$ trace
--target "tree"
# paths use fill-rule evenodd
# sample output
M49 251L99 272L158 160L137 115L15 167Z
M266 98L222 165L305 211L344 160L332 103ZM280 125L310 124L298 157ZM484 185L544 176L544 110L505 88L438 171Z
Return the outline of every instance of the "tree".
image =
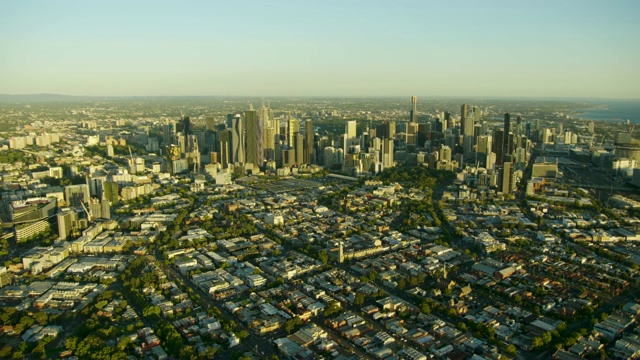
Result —
M0 358L5 358L3 359L9 358L9 354L10 356L12 352L12 346L8 345L3 347L0 349Z
M420 309L423 314L428 315L431 313L431 308L427 302L426 301L422 303Z
M360 293L356 293L354 300L354 304L357 305L361 305L364 303L365 299L365 298L364 294Z
M330 302L329 302L327 307L324 312L324 316L327 317L336 313L340 311L340 303L339 303L336 301L332 301Z
M302 319L301 321L300 317L297 316L295 317L290 319L285 322L285 330L290 334L295 328L296 327L302 325Z
M326 251L324 250L323 250L318 253L318 257L321 262L326 265L328 262L328 255Z
M47 313L43 312L38 312L33 315L34 319L37 323L41 325L45 325L47 323L48 317Z
M507 346L505 350L506 353L511 356L516 356L517 354L517 348L512 344L511 344Z
M397 289L402 290L404 290L406 287L406 283L404 279L400 279L397 284Z
M143 309L143 316L147 318L154 319L160 318L161 310L158 306L152 305L153 306L148 306Z

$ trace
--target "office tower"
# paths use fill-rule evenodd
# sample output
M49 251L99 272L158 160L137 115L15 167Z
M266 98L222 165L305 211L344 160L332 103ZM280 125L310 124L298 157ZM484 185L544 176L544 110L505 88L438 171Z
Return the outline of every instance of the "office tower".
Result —
M84 184L80 184L78 185L69 185L64 187L64 191L65 199L68 205L73 206L78 206L82 203L88 203L90 199L89 185Z
M444 120L442 125L442 129L441 131L442 133L446 132L446 130L454 127L455 126L453 118L450 112L445 112L444 115Z
M496 158L496 154L493 152L489 152L486 156L486 161L484 167L488 170L492 170L495 168Z
M505 138L504 134L504 130L497 130L494 132L493 141L493 151L496 155L496 165L502 165L504 158L504 138Z
M503 146L503 159L502 163L504 163L504 157L511 154L510 149L510 145L509 141L510 137L510 115L509 113L505 113L504 118L504 125Z
M418 124L414 122L411 122L406 124L406 144L411 146L415 146L417 142L417 140Z
M423 147L428 138L428 134L430 131L431 125L430 121L429 123L419 123L418 126L418 132L416 138L416 145L420 147Z
M311 119L307 119L305 123L305 130L304 159L304 163L311 164L315 163L314 139L315 134L312 121Z
M348 121L345 126L345 132L343 141L344 143L343 149L343 153L344 155L348 154L349 147L354 144L356 137L356 132L357 122L354 120L350 121Z
M461 119L462 133L465 137L465 138L469 136L469 137L473 138L474 134L474 129L475 125L474 118L472 117L466 116L462 118ZM468 105L463 104L463 109Z
M465 120L469 114L469 105L467 104L462 104L461 107L461 113L460 120L463 125Z
M396 134L396 123L393 121L384 121L381 125L377 126L376 131L376 136L381 139L394 139Z
M324 167L328 167L328 168L332 167L335 162L336 164L335 155L335 148L330 146L328 146L324 148L324 152L323 159Z
M290 167L294 165L295 165L295 150L293 149L288 149L286 150L282 150L282 166L285 167Z
M90 196L95 198L102 199L103 193L103 185L106 180L107 182L107 178L106 175L96 175L89 177L88 180Z
M452 151L451 147L444 145L442 145L439 154L439 159L442 161L451 161Z
M275 146L276 138L279 133L279 123L273 119L273 114L272 110L268 108L263 105L258 111L258 116L261 120L263 128L263 156L264 160L269 161L275 161Z
M482 114L482 110L481 110L476 106L474 106L472 110L473 112L473 118L475 123L478 123L480 120L481 122Z
M228 130L221 130L218 135L219 141L218 149L219 149L218 159L223 169L228 168L232 158L232 131L227 129Z
M394 166L394 144L393 139L384 139L382 142L382 164L383 168L389 168Z
M472 157L473 150L474 146L474 139L473 135L464 135L462 138L462 146L464 158L469 159L473 158ZM471 119L466 119L467 122Z
M417 120L417 98L416 96L412 96L411 99L412 104L412 108L410 112L410 122L415 123Z
M168 122L163 125L163 143L165 146L173 143L174 136L176 132L176 125L175 123L171 121L166 121Z
M56 215L57 219L59 238L61 240L65 240L71 233L73 228L73 224L78 220L77 213L73 210L68 208L61 211Z
M190 151L191 146L190 139L191 141L190 135L192 135L192 131L191 127L190 118L187 116L185 116L182 121L183 125L183 131L182 131L185 141L185 151Z
M246 135L245 133L246 143L246 152L245 150L246 163L250 163L257 167L262 166L264 150L263 149L263 129L262 118L260 118L254 110L249 110L245 112Z
M516 136L518 136L522 135L522 120L521 116L517 116L516 121L516 127L515 132L514 132Z
M593 121L588 124L588 130L590 134L595 134L595 123Z
M476 156L477 161L481 166L486 167L487 163L487 156L492 150L492 135L481 135L477 137Z
M500 188L501 192L506 195L511 193L513 186L513 164L509 161L504 161L502 168L502 172L500 178L501 179Z
M295 163L299 165L303 164L305 163L304 158L304 145L305 137L304 135L300 133L296 133L295 135L294 133L294 144L293 148L295 151Z
M118 187L117 182L113 181L107 181L103 183L103 197L113 205L117 204L119 200Z
M286 133L287 137L287 144L291 147L293 147L295 134L299 132L300 128L298 120L292 117L290 117L287 123Z
M241 163L241 164L245 163L245 148L244 129L242 117L238 114L233 118L232 127L232 153L231 151L232 158L231 163L236 164Z

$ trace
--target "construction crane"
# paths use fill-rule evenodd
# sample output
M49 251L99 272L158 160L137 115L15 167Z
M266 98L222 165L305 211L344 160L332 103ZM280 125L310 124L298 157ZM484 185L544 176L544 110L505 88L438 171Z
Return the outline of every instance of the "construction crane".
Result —
M88 222L91 222L92 220L92 216L91 214L86 207L82 201L81 204L81 205L87 215Z

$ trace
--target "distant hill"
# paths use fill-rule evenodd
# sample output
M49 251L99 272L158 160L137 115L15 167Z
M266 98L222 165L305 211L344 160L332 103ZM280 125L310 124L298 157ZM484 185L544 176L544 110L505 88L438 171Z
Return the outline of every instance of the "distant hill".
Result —
M40 102L58 102L71 101L86 100L90 97L84 97L63 95L57 94L44 93L42 94L0 94L0 103L17 103Z

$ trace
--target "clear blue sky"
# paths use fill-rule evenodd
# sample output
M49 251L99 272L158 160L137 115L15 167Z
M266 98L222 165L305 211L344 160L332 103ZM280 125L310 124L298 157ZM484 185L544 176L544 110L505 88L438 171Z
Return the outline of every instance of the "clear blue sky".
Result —
M25 1L0 2L0 93L18 94L47 92L74 95L126 95L391 96L508 96L640 98L640 0L560 0L450 1L356 0L172 1Z

